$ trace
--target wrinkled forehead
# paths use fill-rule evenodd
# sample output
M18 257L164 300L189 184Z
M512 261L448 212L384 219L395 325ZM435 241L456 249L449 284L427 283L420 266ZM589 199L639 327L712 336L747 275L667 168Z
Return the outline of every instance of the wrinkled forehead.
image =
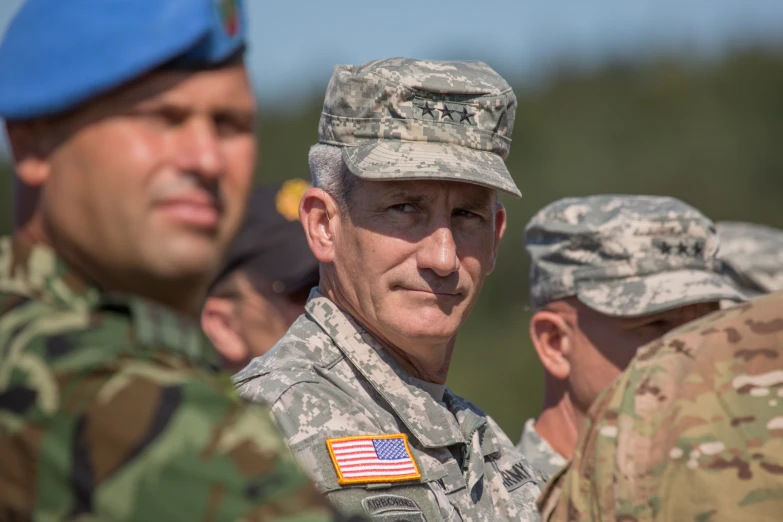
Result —
M436 201L442 199L450 199L456 201L469 201L475 204L494 204L499 199L497 190L467 182L448 180L377 180L356 178L357 187L362 195L366 197L389 199L400 198L417 198L426 201Z

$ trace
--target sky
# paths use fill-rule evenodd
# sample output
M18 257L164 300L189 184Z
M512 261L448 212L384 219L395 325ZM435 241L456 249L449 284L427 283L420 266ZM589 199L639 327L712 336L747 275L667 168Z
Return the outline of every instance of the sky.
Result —
M432 59L478 59L486 62L513 82L541 83L557 66L592 68L614 59L647 59L667 52L707 60L718 58L730 49L753 44L783 44L783 1L779 0L480 0L395 0L391 3L377 0L288 0L284 1L246 0L249 22L249 66L260 101L267 111L295 111L304 98L322 96L335 63L359 63L383 57L402 56ZM0 38L10 19L24 0L0 0Z

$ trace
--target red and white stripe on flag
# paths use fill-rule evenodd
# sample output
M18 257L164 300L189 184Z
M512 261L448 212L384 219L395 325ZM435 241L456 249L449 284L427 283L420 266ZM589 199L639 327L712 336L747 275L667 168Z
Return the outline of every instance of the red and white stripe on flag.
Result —
M353 436L327 439L326 443L341 485L363 483L398 482L421 479L421 474L411 451L406 434Z

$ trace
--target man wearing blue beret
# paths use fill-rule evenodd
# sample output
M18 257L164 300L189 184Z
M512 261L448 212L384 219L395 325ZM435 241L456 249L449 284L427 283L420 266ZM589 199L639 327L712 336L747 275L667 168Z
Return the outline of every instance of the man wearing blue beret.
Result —
M240 4L205 0L28 0L11 24L0 50L0 117L5 118L15 169L15 233L0 240L0 520L274 520L321 521L337 517L297 468L264 409L244 405L233 393L229 379L219 372L220 359L194 322L204 295L243 216L255 162L254 99L243 62L244 26Z

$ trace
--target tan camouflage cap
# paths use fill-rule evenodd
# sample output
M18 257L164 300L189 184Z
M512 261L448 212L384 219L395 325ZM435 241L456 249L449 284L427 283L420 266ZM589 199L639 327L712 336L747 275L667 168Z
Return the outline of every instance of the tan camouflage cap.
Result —
M509 83L483 62L460 62L428 61L405 58L393 58L369 62L360 66L348 65L336 66L327 90L319 128L319 143L344 147L343 160L354 175L366 179L437 179L468 182L507 192L517 197L522 196L504 163L509 153L517 101Z
M674 198L652 196L598 195L589 197L560 199L539 211L528 224L525 231L525 246L531 258L530 288L532 305L537 309L556 299L573 296L594 310L612 316L631 317L651 314L695 303L725 300L742 301L743 295L720 275L720 263L716 258L718 239L714 224L698 210Z
M741 222L721 222L716 224L721 245L718 254L723 262L724 274L748 296L755 296L783 289L783 231L763 225Z
M568 470L554 479L541 499L543 519L551 522L632 521L716 522L721 521L774 521L783 518L783 291L712 314L682 327L641 349L629 367L592 406Z

